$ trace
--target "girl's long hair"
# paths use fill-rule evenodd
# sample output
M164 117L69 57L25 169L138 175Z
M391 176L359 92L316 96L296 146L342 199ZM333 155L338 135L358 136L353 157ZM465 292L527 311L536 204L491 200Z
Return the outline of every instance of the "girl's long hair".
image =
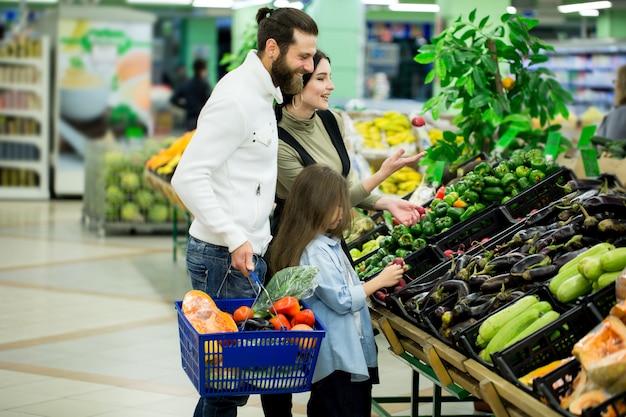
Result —
M304 168L297 177L291 190L286 198L279 229L271 248L270 259L271 270L277 271L290 266L296 266L300 264L300 258L307 245L320 234L327 233L334 237L341 238L342 232L350 226L351 220L351 206L347 182L341 175L325 165L315 164ZM332 230L327 230L337 206L342 209L342 218L338 225Z

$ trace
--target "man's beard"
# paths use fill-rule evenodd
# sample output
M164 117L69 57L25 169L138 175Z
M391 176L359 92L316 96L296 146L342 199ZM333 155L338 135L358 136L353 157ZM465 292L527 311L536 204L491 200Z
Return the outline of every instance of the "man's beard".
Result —
M271 71L271 75L275 83L281 90L285 94L295 95L300 93L303 88L303 81L301 77L295 77L296 72L291 68L288 65L284 54L281 54L273 64Z

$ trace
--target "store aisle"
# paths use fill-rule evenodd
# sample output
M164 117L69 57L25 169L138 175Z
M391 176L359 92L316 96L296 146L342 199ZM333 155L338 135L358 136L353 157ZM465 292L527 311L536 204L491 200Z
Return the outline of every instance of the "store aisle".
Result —
M172 301L179 300L190 287L182 260L173 263L171 236L99 236L81 223L82 202L61 200L46 202L1 202L0 207L0 359L0 417L88 417L191 417L198 396L180 365L176 315ZM388 352L386 339L378 335L382 384L375 387L375 396L404 395L410 392L411 370ZM262 417L259 397L252 395L247 407L240 409L239 417ZM304 417L307 393L295 395L294 417ZM472 412L471 404L445 404L444 412ZM387 407L397 415L407 415L406 404ZM428 413L430 405L420 406L420 414ZM426 389L430 384L425 379L421 386Z

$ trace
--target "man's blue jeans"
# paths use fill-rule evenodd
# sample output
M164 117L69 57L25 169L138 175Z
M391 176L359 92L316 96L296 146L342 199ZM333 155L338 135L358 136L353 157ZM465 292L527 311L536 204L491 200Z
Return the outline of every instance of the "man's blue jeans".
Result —
M246 277L238 270L231 268L231 259L228 248L214 245L204 242L190 236L187 246L186 258L187 266L193 289L202 290L214 298L254 298L259 290L258 286L251 277ZM249 395L240 395L236 396L212 397L201 397L194 412L194 417L237 417L237 406L244 406L247 402ZM264 281L267 268L264 260L259 255L254 255L255 272L260 280Z

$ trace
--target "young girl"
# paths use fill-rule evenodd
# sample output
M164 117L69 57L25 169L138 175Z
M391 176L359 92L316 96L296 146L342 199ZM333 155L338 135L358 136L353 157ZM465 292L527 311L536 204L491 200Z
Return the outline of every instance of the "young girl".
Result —
M286 199L281 225L272 248L270 262L274 271L290 266L309 265L318 267L317 287L313 296L304 300L326 326L327 333L321 344L306 414L310 417L371 417L371 385L377 382L377 353L367 301L368 297L380 288L396 285L404 274L404 266L390 264L374 278L365 283L361 283L341 247L340 240L344 229L349 228L351 207L347 182L339 173L324 165L316 164L304 168L298 176Z

